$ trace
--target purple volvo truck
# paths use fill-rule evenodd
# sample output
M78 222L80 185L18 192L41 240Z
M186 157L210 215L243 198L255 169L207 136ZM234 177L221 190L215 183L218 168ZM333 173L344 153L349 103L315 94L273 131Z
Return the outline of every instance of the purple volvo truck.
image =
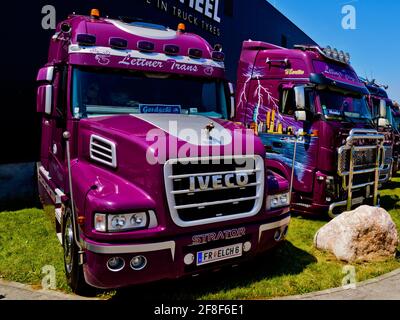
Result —
M327 213L333 218L342 212L362 203L378 204L379 169L381 160L383 137L375 130L365 97L368 91L351 66L349 55L329 47L325 49L315 46L296 46L292 50L257 41L246 41L243 45L238 71L237 100L237 121L249 126L259 134L266 148L268 166L291 182L291 205L293 210L305 215Z
M392 125L394 129L394 148L393 157L394 161L393 166L393 175L395 176L398 172L400 169L400 105L396 102L394 102L392 106L392 119L393 123Z
M376 127L379 133L385 136L384 149L384 162L380 172L380 183L384 184L390 181L392 177L395 165L394 162L395 131L393 125L392 109L393 105L393 101L388 96L386 90L388 87L376 84L375 81L370 82L362 79L366 86L369 92L367 99L370 110Z
M38 72L37 110L42 116L41 163L37 164L41 199L54 204L58 237L63 245L66 276L74 292L82 292L86 287L117 288L164 279L173 279L237 264L272 248L286 237L290 220L289 205L289 184L286 179L266 169L264 145L252 131L230 121L234 114L234 91L224 76L224 55L218 45L213 49L202 37L185 32L185 26L181 24L177 30L131 18L110 19L101 17L95 9L90 16L72 15L59 24L50 44L48 63Z

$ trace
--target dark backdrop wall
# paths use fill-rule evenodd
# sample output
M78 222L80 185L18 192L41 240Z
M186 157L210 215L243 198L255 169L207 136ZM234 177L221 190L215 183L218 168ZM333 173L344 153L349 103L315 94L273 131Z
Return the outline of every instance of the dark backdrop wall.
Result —
M58 22L74 11L79 14L88 14L91 8L98 8L103 16L107 15L111 17L125 16L138 17L175 28L179 22L186 22L188 31L197 33L204 37L213 45L217 43L222 44L227 56L226 65L229 79L235 81L237 64L240 53L242 41L250 39L267 41L289 47L298 43L312 44L315 42L265 0L103 0L33 0L31 1L11 1L2 13L2 33L1 68L2 72L1 83L0 152L0 164L20 162L33 162L38 160L40 140L40 129L38 119L35 113L35 79L38 68L46 63L49 39L54 32L53 27L54 18ZM196 3L210 3L208 10L204 10L205 5L196 7Z

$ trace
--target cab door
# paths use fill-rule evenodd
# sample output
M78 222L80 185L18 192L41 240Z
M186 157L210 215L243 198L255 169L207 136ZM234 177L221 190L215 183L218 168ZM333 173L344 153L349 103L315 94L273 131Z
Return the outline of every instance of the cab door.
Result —
M49 155L48 159L50 176L55 183L60 189L65 190L66 184L66 171L65 142L63 138L63 134L66 130L67 124L67 69L64 65L56 69L53 86L54 88L54 99L55 103L52 114L51 129L51 140L49 148Z

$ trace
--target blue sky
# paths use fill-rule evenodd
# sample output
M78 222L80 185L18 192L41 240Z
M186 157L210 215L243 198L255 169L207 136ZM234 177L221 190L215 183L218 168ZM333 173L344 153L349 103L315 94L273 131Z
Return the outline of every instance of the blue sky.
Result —
M339 0L268 0L272 4L322 46L330 45L351 54L352 65L360 76L376 79L378 83L389 85L389 94L392 99L400 101L400 47L400 0L357 0L353 1ZM342 28L342 8L348 4L353 6L356 10L356 30L346 30Z

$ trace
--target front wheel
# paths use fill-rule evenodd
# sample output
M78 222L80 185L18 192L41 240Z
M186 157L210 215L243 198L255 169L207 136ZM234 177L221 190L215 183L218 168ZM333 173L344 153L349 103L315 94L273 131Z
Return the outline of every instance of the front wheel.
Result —
M79 249L75 241L75 234L73 221L72 216L72 210L68 206L63 220L62 227L62 241L64 256L64 262L65 272L68 284L71 288L74 293L84 295L88 293L90 289L89 285L85 282L83 270L83 266L79 264Z

